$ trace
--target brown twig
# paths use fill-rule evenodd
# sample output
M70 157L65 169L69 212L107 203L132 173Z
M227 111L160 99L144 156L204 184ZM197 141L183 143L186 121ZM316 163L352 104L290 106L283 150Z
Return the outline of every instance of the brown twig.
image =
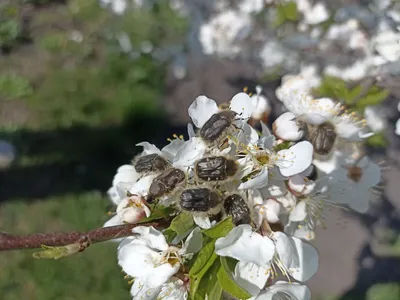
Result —
M169 220L163 219L146 223L134 224L128 224L110 227L106 227L94 229L87 232L78 232L46 233L35 234L23 236L18 236L5 233L0 233L0 251L22 249L30 249L39 248L43 245L50 246L64 246L76 243L87 244L96 243L114 239L121 238L133 235L132 230L134 227L141 226L152 226L159 229L167 227L169 224ZM85 247L80 250L83 251Z

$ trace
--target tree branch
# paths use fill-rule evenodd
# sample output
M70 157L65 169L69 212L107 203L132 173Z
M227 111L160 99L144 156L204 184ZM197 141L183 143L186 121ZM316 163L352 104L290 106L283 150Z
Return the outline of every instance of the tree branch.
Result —
M30 249L39 248L43 245L50 246L63 246L78 243L82 246L80 250L81 252L92 243L96 243L114 239L121 238L133 235L132 229L138 226L152 226L159 229L166 228L169 224L169 220L163 219L146 223L132 224L128 224L110 227L106 227L94 229L87 232L76 232L46 233L42 233L23 236L18 236L5 233L0 233L0 251L22 249Z

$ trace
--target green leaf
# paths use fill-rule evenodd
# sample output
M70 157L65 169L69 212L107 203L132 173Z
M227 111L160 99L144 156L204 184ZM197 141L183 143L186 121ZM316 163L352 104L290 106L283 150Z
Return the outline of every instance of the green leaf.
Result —
M371 88L366 96L361 98L358 102L357 100L356 107L359 108L365 108L366 106L375 105L379 104L386 99L390 92L386 90L382 90L374 86L374 87Z
M190 270L189 274L192 275L197 275L205 272L212 264L216 258L216 254L214 252L214 247L215 241L213 240L205 245L195 258L194 264L193 265Z
M167 229L163 231L163 235L164 235L167 241L167 242L171 243L176 237L177 236L176 232L170 229Z
M137 223L143 223L152 221L157 219L168 218L171 214L173 211L174 210L170 207L166 207L158 205L153 211L151 215L148 217L144 218Z
M238 262L239 261L235 259L230 257L221 257L221 262L227 272L234 272L236 265Z
M297 21L298 17L298 15L297 4L294 2L289 2L283 5L282 4L282 8L285 16L287 20L293 21Z
M226 236L233 228L232 218L230 217L228 217L217 224L213 227L209 229L205 230L203 230L203 233L209 237L215 239Z
M182 212L173 219L169 227L168 228L169 230L173 230L178 235L182 235L189 231L194 225L193 218L193 216L187 212Z
M360 85L358 85L351 89L347 89L346 92L347 90L345 97L342 99L345 104L353 104L353 103L357 96L359 96L362 90L362 86Z
M69 256L77 253L80 251L81 247L80 243L75 243L70 245L62 246L53 246L41 245L41 246L43 250L32 254L33 257L39 259L53 259L57 260L61 258Z
M274 26L277 27L281 26L283 24L287 21L293 21L293 22L298 20L299 16L297 8L297 4L294 2L288 2L277 6L277 14L276 18L274 22Z
M381 147L383 148L387 146L388 142L384 134L382 133L376 133L370 137L366 140L367 145L374 147Z
M251 297L251 295L245 290L239 286L237 284L234 280L232 276L232 273L230 263L226 261L225 257L220 257L221 264L221 268L219 270L217 275L218 279L219 282L223 290L224 290L233 296L240 299L247 299Z
M191 293L191 299L196 300L202 300L206 299L206 295L210 300L217 300L221 299L222 293L222 288L218 280L217 275L218 272L221 267L219 260L215 260L213 264L201 278L193 279L197 281L197 289L193 291L191 290L190 295ZM191 280L191 288L193 283Z
M289 141L286 141L281 143L275 147L274 148L275 151L279 151L285 149L289 149L290 147L290 145L291 147L293 143Z
M317 97L328 97L333 98L337 100L341 100L345 101L349 96L348 95L349 92L345 81L339 78L331 76L325 76L320 86L317 88L313 90L313 94Z

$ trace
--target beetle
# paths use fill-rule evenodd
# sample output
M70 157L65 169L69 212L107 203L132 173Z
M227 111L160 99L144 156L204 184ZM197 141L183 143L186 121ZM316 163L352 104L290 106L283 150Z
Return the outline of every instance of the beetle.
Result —
M326 155L330 153L333 148L337 136L334 125L328 122L325 122L317 126L310 136L310 141L314 148L315 152L322 155Z
M162 172L161 174L154 178L150 186L147 199L147 202L152 203L155 199L165 195L173 193L178 187L182 185L186 182L186 178L185 174L182 170L174 168L170 168Z
M223 111L213 114L206 122L200 130L200 136L205 142L212 143L220 140L224 132L226 132L232 125L233 121L236 117L237 113L231 110L223 110Z
M187 189L182 192L180 196L180 204L183 210L195 212L206 212L213 208L217 206L220 198L217 193L207 188L194 188L192 189Z
M165 170L169 165L169 163L164 158L157 154L151 154L147 155L141 156L134 162L134 167L137 173L145 173L161 171Z
M244 199L240 195L236 194L232 194L225 198L223 205L225 211L227 215L232 216L232 220L235 225L246 224L250 224L251 222L250 210L247 204Z
M196 175L200 180L207 181L218 181L225 180L229 177L231 177L235 175L238 169L237 163L234 160L228 159L222 156L215 156L211 157L206 157L201 159L196 162L194 170Z

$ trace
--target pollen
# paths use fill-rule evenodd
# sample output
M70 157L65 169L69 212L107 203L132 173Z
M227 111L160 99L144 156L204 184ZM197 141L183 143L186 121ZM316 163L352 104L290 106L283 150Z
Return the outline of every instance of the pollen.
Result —
M248 89L248 87L246 85L243 89L243 92L246 93L247 93Z
M258 162L262 165L268 165L266 164L270 163L270 156L266 153L261 153L257 155L256 154L256 158Z

